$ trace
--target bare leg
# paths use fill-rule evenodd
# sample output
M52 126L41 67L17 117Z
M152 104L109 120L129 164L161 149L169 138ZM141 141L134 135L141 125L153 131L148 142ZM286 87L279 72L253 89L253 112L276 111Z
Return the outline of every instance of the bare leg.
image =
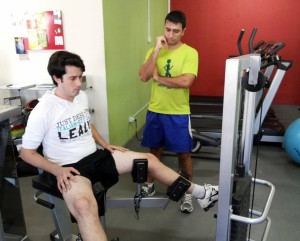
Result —
M116 166L119 173L120 174L131 172L132 168L132 164L134 159L147 159L148 161L148 173L154 178L163 184L167 186L169 186L173 184L175 180L179 177L179 174L159 161L153 154L149 153L141 153L129 151L125 152L115 151L112 154L115 160ZM188 191L190 194L194 188L193 182Z
M160 148L150 148L150 153L157 157L157 158L160 162L161 159L161 156L163 151L163 147L158 147ZM149 175L147 177L147 182L149 183L153 183L154 181L154 180L153 176Z
M151 148L149 149L151 154L155 155L159 161L160 159L161 161L161 156L164 148L163 147L159 147L157 148Z
M187 153L177 153L178 158L179 162L179 166L181 170L185 172L185 173L189 175L190 179L191 180L192 180L193 170L193 166L191 157L189 152L185 152Z
M91 182L87 178L80 176L76 176L77 181L76 183L72 182L72 188L63 194L64 199L70 211L77 221L80 233L84 241L108 241L104 230L100 222L98 214L98 208L97 203L92 190Z
M134 159L148 159L148 174L150 175L158 181L167 186L171 186L176 180L179 176L179 174L159 161L156 156L150 153L141 153L129 151L125 152L115 151L112 154L116 163L116 167L120 175L121 174L131 172L133 164ZM186 192L190 194L197 199L197 201L201 207L206 211L218 200L218 186L203 186L195 184L190 181L191 184L189 188Z

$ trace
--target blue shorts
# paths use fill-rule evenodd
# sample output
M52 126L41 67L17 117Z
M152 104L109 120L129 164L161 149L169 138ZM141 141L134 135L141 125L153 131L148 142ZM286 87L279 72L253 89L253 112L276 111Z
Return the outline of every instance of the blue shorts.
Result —
M142 140L141 145L145 147L154 148L163 147L167 150L172 152L181 153L189 152L192 148L193 144L191 130L190 115L181 115L161 114L148 111L147 113L143 136Z

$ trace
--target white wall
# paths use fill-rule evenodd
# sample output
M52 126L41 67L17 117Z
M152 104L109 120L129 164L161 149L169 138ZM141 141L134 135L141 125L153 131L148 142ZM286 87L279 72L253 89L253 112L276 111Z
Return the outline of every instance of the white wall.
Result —
M15 51L14 37L12 31L11 14L17 13L53 10L62 10L65 45L66 50L79 54L82 58L86 66L86 70L85 74L89 80L91 80L93 86L93 90L87 90L91 108L95 109L93 116L93 120L97 128L105 139L109 142L106 86L105 58L104 45L103 20L102 7L102 0L77 1L71 0L11 0L1 5L0 17L0 85L12 83L52 83L51 79L47 72L47 65L49 57L55 51L33 51L29 52L29 61L21 61ZM2 100L4 94L2 90L0 93L0 104Z

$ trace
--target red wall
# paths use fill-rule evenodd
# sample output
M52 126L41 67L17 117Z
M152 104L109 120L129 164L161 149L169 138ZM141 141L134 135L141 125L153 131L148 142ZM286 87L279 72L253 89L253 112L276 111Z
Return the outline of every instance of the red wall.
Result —
M289 60L293 60L293 66L287 72L273 103L280 104L300 105L300 71L299 67L300 61L300 0L285 0L285 1L273 0L171 0L171 10L181 10L185 12L187 16L187 29L182 41L197 49L199 53L199 70L197 79L191 88L191 94L198 95L219 96L223 96L225 66L225 62L229 55L238 54L237 39L241 29L245 29L243 40L244 53L248 53L248 40L253 28L257 28L257 31L254 43L260 40L271 41L280 41L285 43L286 47L282 49L279 53L282 59Z

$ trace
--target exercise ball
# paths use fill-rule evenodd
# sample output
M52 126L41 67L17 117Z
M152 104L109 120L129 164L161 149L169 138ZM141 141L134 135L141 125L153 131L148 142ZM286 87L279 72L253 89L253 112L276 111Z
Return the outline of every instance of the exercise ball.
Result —
M289 125L285 133L284 138L284 147L289 157L294 161L299 164L300 164L300 119L297 119Z

